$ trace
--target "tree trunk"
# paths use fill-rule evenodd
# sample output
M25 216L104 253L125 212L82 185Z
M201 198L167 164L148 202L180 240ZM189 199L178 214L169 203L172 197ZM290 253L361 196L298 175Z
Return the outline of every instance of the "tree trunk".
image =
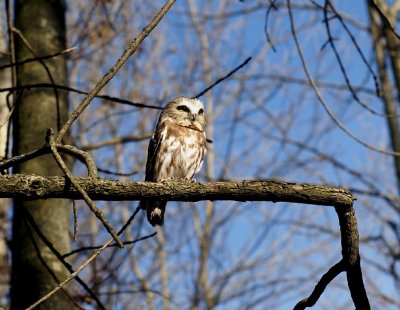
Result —
M67 277L68 272L53 254L43 241L43 236L61 253L68 252L70 248L68 200L55 199L41 200L28 202L16 199L14 203L13 222L11 300L11 309L24 309L44 295L60 281ZM15 49L17 61L37 56L43 56L64 50L66 46L65 19L64 0L16 0L15 8L16 45ZM13 155L25 153L43 145L47 127L52 127L55 131L65 120L68 112L67 93L50 89L33 89L17 94L16 108L13 120ZM17 68L17 85L37 83L53 83L67 85L67 69L65 56L61 55L42 62L37 61L22 65ZM47 155L19 165L13 172L35 174L46 176L62 174L51 156ZM39 309L72 309L72 304L65 290L60 292L41 305Z
M375 8L368 2L368 7L371 23L371 32L373 41L373 45L382 91L382 98L385 109L387 123L390 139L390 143L393 151L400 152L400 129L397 116L398 112L396 105L396 99L393 95L395 91L390 79L391 73L395 78L395 85L400 88L400 54L398 51L398 40L391 29L388 28ZM395 24L396 20L397 12L390 10L383 1L378 1L379 7L384 8L384 12L390 23ZM400 194L400 156L394 156L394 168L396 173L396 177L398 193ZM397 94L399 93L400 89L397 89ZM390 11L392 15L387 15ZM390 67L392 71L390 74Z

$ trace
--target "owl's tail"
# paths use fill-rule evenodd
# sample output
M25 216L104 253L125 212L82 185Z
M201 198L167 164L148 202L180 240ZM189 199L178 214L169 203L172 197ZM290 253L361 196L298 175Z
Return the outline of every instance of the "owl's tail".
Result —
M167 202L165 201L150 201L142 200L139 205L141 209L146 210L147 212L147 218L150 224L154 226L157 225L162 226L164 222L164 215Z

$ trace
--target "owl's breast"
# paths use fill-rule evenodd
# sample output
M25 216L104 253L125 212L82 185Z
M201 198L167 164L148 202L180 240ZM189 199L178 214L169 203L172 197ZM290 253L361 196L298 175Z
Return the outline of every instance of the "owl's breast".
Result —
M163 140L161 144L158 161L161 163L158 178L159 180L171 178L178 179L192 179L194 174L199 171L202 165L205 153L205 137L203 132L180 126L169 126L164 129Z

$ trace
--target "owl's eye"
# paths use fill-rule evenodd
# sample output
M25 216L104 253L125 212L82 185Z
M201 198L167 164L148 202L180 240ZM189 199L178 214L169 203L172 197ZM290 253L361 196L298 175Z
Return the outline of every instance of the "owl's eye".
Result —
M179 105L177 108L177 110L183 111L189 113L190 113L190 110L187 106L183 105Z
M199 114L203 114L204 112L203 108L202 110L201 108L198 113Z

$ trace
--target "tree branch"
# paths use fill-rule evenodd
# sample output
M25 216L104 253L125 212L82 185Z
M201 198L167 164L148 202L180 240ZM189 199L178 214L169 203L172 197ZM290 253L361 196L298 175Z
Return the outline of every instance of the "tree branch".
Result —
M352 205L354 198L351 193L346 189L331 186L294 183L272 180L253 181L249 180L237 182L223 182L193 183L182 181L170 181L161 183L143 182L120 182L107 179L74 177L74 179L93 200L121 201L146 199L150 200L189 201L212 200L261 201L284 202L291 202L331 206ZM17 198L31 200L54 198L62 198L80 200L82 196L65 177L56 176L52 177L46 177L35 175L14 174L0 176L0 198Z

